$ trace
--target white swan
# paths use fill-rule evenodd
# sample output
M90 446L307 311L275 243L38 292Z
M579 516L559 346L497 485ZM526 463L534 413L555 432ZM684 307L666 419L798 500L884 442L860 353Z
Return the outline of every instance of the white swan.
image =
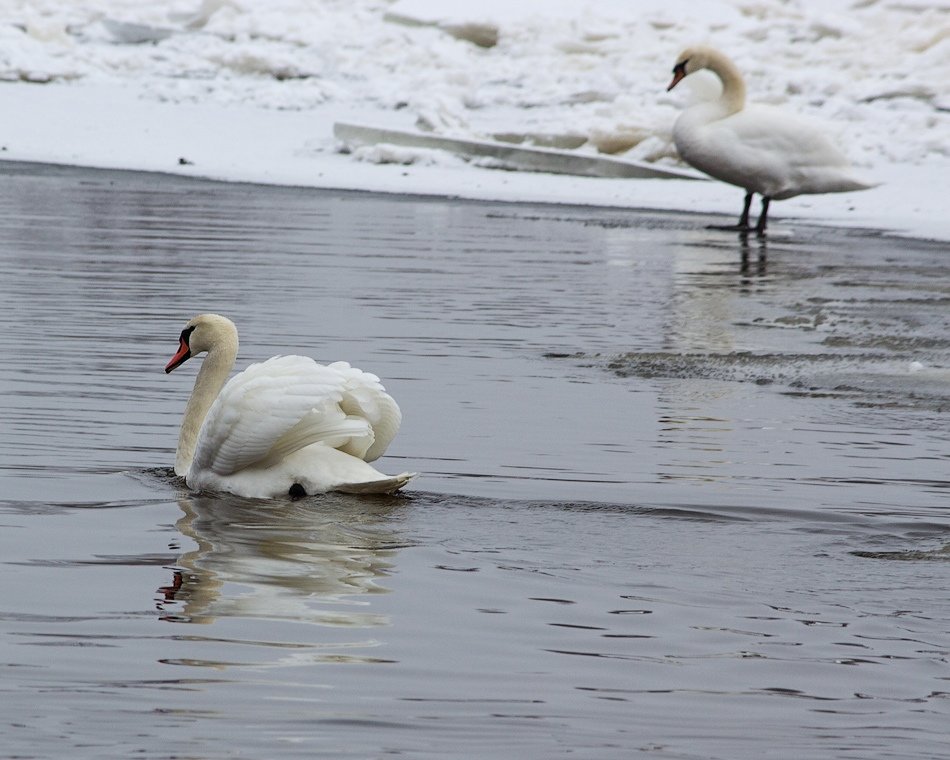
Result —
M376 377L341 361L325 366L303 356L278 356L248 367L225 384L238 352L238 332L232 321L217 314L202 314L189 321L181 333L179 349L165 367L167 374L198 353L207 352L186 408L180 431L175 470L194 491L222 491L255 498L296 497L336 490L355 493L392 493L406 484L415 473L386 476L367 463L381 456L399 429L402 413Z
M852 175L847 159L815 125L780 109L757 105L745 106L746 88L740 72L731 60L719 51L708 47L696 46L687 49L678 57L668 91L673 89L683 78L699 70L708 69L717 75L723 84L719 99L690 106L678 117L673 130L674 142L682 158L692 166L719 180L744 188L746 192L743 210L737 225L728 229L749 230L749 207L755 192L762 196L762 209L755 230L760 235L765 234L769 202L799 195L852 191L874 187Z

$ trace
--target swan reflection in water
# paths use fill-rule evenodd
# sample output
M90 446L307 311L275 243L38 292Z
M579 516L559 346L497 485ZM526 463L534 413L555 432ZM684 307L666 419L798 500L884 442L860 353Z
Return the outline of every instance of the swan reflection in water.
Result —
M183 537L194 543L194 548L180 555L170 583L158 589L158 607L165 621L210 624L223 617L282 619L328 626L361 627L385 626L389 623L387 616L367 611L369 595L389 592L382 582L389 573L400 544L389 518L407 499L400 497L357 498L340 494L299 501L260 501L225 495L180 497L178 502L184 514L176 524Z
M739 235L740 261L740 273L745 276L764 277L767 272L767 239L763 236L757 237L754 251L755 255L755 264L754 269L751 263L753 248L750 244L748 233L742 231ZM743 284L751 284L752 280L746 280Z

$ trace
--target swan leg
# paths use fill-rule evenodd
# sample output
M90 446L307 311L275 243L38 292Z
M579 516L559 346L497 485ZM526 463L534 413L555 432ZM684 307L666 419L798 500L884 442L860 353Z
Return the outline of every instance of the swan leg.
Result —
M743 209L736 227L739 229L748 230L749 228L749 216L751 204L753 197L753 191L748 191L744 197L744 204Z
M767 196L762 196L762 208L756 227L756 234L761 237L765 235L767 224L767 216L771 198Z
M753 196L753 192L749 191L745 194L743 209L737 224L733 225L709 225L706 229L716 229L730 231L748 232L750 230L749 221L750 208Z

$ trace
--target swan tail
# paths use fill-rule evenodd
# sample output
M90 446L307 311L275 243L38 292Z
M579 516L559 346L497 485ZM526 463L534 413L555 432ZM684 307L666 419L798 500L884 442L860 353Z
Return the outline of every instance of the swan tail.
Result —
M780 191L772 194L773 199L778 200L800 194L816 194L861 191L871 189L883 183L868 180L854 173L841 171L833 168L829 169L817 167L813 167L808 175L800 178L794 183L793 191L790 196L787 191Z
M398 475L377 480L366 482L347 483L336 486L334 490L345 493L356 494L392 494L404 487L407 483L417 475L417 473L404 472Z
M842 177L831 177L826 180L824 186L828 189L822 189L818 192L848 192L866 190L871 189L878 186L883 183L870 181L855 175L849 175Z

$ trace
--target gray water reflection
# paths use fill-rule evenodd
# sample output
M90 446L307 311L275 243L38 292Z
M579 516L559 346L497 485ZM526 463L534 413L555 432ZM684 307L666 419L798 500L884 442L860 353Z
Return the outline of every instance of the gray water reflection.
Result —
M159 608L167 621L210 624L222 616L286 619L327 626L361 628L388 625L388 619L363 609L368 605L357 598L364 594L386 593L383 583L398 541L395 534L377 529L383 515L401 506L403 500L393 497L359 501L331 495L322 499L319 512L311 504L295 502L264 502L226 497L183 496L177 500L184 514L175 527L195 545L177 558L170 583L160 588Z
M857 231L777 227L765 245L701 229L703 219L612 211L466 203L225 185L143 175L6 165L0 202L0 404L3 421L0 516L0 745L7 756L46 757L579 757L943 757L950 700L948 445L948 247ZM192 374L162 374L184 317L204 309L226 312L242 329L241 365L276 353L303 352L324 361L344 359L381 375L405 412L405 425L387 455L392 469L423 473L404 497L376 501L333 496L274 504L188 493L168 472Z

